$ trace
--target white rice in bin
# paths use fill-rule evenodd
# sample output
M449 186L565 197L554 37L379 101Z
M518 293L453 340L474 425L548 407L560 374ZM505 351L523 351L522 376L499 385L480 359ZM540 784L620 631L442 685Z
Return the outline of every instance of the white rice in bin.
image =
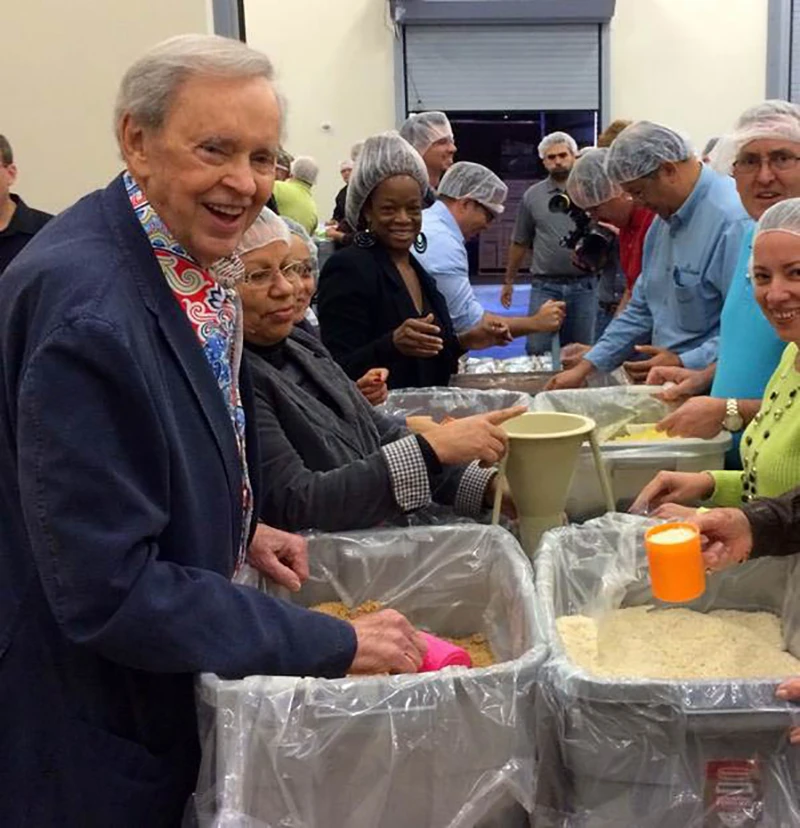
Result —
M581 615L559 617L556 622L567 656L585 671L600 677L618 678L685 679L714 679L781 678L800 674L800 661L784 650L779 618L771 613L718 610L706 614L682 608L660 609L648 613L648 605L614 610L604 615L601 621Z

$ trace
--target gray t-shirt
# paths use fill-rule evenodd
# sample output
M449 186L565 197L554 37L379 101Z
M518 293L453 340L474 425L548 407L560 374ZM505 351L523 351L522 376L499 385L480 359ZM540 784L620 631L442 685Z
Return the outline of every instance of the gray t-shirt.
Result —
M560 213L551 213L548 208L549 201L555 193L565 191L549 176L547 179L531 186L524 194L518 210L513 237L514 243L534 247L530 273L538 275L567 276L571 275L582 276L588 275L574 266L571 261L572 251L560 245L560 240L575 228L574 222L567 215Z

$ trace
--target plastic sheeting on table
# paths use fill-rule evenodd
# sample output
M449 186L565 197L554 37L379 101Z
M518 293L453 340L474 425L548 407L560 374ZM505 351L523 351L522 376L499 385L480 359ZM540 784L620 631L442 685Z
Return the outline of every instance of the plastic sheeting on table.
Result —
M592 418L597 424L602 456L612 487L618 509L626 510L644 486L661 470L689 472L722 469L731 440L730 434L724 431L710 441L694 438L644 442L603 443L627 424L659 422L671 408L654 396L655 388L648 386L623 386L591 389L564 390L544 392L535 397L531 404L532 411L552 411L579 414ZM566 508L569 517L577 521L596 516L606 510L590 447L585 445L579 457Z
M497 391L443 387L398 389L389 392L388 400L378 409L388 414L402 416L431 416L434 420L439 421L446 416L457 418L494 411L519 405L530 406L531 398L527 394L511 391Z
M532 699L534 682L546 654L534 617L534 592L530 564L514 539L499 527L461 526L415 528L311 537L309 548L311 578L294 600L307 606L337 599L352 607L372 599L403 612L415 625L440 635L457 637L483 631L500 663L483 669L452 667L436 673L336 679L253 676L240 681L226 681L204 674L197 685L203 759L195 803L200 826L323 828L354 826L454 828L527 825L527 811L532 807L535 778Z
M538 689L536 715L540 770L535 825L578 828L783 828L800 825L800 751L788 744L787 733L798 707L775 699L776 680L739 680L678 681L594 678L573 664L566 656L554 622L561 615L583 614L601 618L609 609L651 603L642 533L654 522L630 515L608 515L585 524L548 532L535 560L537 605L550 652ZM714 609L768 610L780 616L789 649L797 656L800 639L800 584L796 559L770 557L710 576L706 593L689 607L704 612Z

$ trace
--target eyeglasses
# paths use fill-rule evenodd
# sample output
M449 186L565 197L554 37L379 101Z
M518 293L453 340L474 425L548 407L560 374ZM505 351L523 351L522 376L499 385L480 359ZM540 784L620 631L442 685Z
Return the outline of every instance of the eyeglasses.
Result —
M754 154L747 154L739 157L733 163L734 175L752 175L760 172L765 162L772 171L784 172L794 169L800 157L784 151L774 151L765 156Z
M301 277L307 277L313 275L314 270L312 264L307 261L297 261L295 262L291 262L281 268L281 272L286 276L291 278L292 276Z

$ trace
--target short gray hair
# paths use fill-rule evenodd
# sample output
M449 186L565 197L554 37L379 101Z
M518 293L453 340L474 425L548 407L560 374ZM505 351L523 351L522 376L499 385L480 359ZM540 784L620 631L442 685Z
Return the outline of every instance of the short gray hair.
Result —
M306 156L298 156L293 162L291 166L291 176L313 187L318 177L319 169L318 165L314 158Z
M544 159L547 153L551 148L560 144L565 144L573 156L577 156L578 150L577 144L573 137L564 132L558 131L546 135L540 142L537 149L538 153L540 159Z
M114 112L114 127L118 139L123 118L128 113L142 126L157 129L163 125L173 98L179 87L188 77L198 74L240 78L263 77L272 84L274 77L274 68L268 57L238 41L215 35L187 34L173 37L161 42L142 55L126 72L119 87Z

